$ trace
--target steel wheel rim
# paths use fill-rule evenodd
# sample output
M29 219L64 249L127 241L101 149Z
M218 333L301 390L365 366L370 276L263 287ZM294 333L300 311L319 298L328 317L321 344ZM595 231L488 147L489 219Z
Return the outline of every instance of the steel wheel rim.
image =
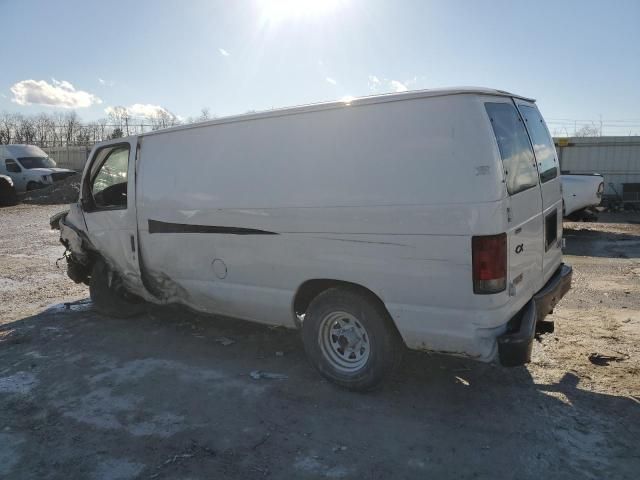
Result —
M324 355L334 368L344 373L352 373L362 368L367 362L371 352L370 337L361 322L354 316L346 312L338 311L329 313L322 319L318 333L318 341Z

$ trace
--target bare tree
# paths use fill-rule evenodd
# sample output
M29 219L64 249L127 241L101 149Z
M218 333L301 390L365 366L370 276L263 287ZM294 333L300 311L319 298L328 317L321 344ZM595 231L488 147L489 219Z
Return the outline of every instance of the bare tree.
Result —
M8 144L12 143L14 135L16 123L15 120L15 115L5 112L4 111L0 119L0 144Z
M66 140L65 113L59 111L53 113L53 120L55 125L54 129L53 138L53 145L63 146Z
M130 117L129 112L127 108L122 106L116 106L111 109L109 113L109 117L113 124L114 124L114 128L118 128L125 133L128 137L130 133L129 128L129 123Z
M34 120L30 117L18 115L15 133L15 139L16 143L34 144L36 137L36 131L35 124Z
M108 137L108 132L107 128L108 124L108 119L104 118L100 118L97 122L99 129L99 137L101 141L107 139Z
M74 140L73 140L76 145L89 145L91 136L91 130L90 126L85 126L79 125L76 130Z
M42 146L47 146L55 141L55 135L56 125L54 119L50 116L44 113L41 113L35 117L34 122L36 133L35 144Z
M44 113L30 116L21 114L4 112L0 114L0 144L17 143L25 143L37 145L42 147L82 145L87 146L105 140L144 132L150 125L153 130L174 126L183 122L180 118L166 109L161 109L154 114L147 118L133 118L126 107L118 106L110 110L108 117L87 123L83 123L75 111ZM204 107L198 120L209 118L209 110Z
M66 114L64 118L63 128L64 136L67 145L72 145L75 141L77 135L81 129L81 125L78 118L76 111L71 111Z
M198 116L198 121L205 121L210 119L210 112L208 107L204 107L201 109L201 113L199 117Z
M160 110L153 114L149 119L152 126L152 130L158 130L164 128L166 128L180 124L180 122L176 115L166 110Z

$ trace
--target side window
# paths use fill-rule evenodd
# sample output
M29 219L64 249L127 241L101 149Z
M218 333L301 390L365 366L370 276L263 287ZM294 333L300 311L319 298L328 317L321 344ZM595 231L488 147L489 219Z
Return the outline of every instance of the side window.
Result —
M22 171L20 166L15 161L10 159L6 159L5 161L5 165L7 172L14 173L19 173Z
M522 105L519 108L525 120L527 128L529 132L534 149L535 155L539 165L540 179L542 183L557 177L558 172L555 148L542 117L535 107Z
M502 159L508 193L512 195L538 185L538 176L534 156L526 129L521 117L513 104L507 103L485 103L485 107L489 117Z
M92 196L96 208L126 208L127 204L127 181L128 169L129 145L118 145L111 147L106 147L97 152L94 161L91 172L90 192Z

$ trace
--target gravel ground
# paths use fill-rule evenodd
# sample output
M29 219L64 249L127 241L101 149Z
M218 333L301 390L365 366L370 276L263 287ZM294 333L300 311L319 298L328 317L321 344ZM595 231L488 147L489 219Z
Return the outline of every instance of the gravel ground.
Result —
M640 461L640 227L630 215L603 216L609 223L565 225L567 261L574 266L574 288L555 310L556 331L536 341L531 365L510 369L432 354L409 353L399 371L379 391L365 395L345 392L322 380L306 362L298 333L214 317L204 317L176 308L157 308L138 318L119 320L98 315L86 299L87 288L73 284L54 263L62 252L55 232L48 231L48 217L65 207L24 205L0 209L0 478L89 478L93 479L326 478L576 478L638 478ZM280 380L254 379L248 374L256 369L288 376ZM67 308L59 302L81 300Z

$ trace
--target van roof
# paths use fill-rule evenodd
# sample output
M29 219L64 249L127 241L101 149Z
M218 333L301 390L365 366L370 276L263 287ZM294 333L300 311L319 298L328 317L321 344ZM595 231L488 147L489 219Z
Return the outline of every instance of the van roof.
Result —
M238 122L264 118L275 117L340 108L347 106L360 106L372 104L411 100L413 99L468 94L486 95L517 98L535 103L535 99L529 98L511 93L506 91L481 87L452 87L446 88L416 90L398 93L391 93L360 97L350 97L337 101L321 102L298 106L281 108L258 112L253 112L217 118L215 119L167 128L140 134L140 137L219 124Z
M34 145L22 144L7 144L3 145L11 155L15 157L22 156L47 156L46 152L43 151L38 147Z

